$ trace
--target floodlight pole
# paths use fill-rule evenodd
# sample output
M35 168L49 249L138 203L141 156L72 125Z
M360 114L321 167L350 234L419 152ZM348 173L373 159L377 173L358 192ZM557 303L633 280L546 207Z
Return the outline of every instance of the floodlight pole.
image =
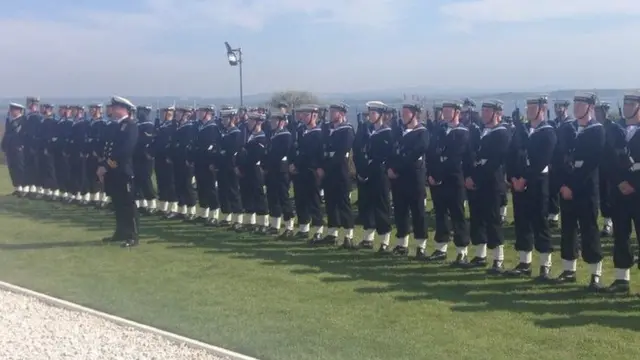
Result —
M238 55L238 59L239 65L238 63L239 69L239 79L240 85L239 83L240 97L240 105L242 108L243 104L243 68L242 49L240 48L234 50Z
M229 62L230 66L239 66L240 95L240 106L243 107L243 72L242 65L243 67L242 50L240 47L236 48L231 47L228 42L225 42L225 46L227 51L227 55Z

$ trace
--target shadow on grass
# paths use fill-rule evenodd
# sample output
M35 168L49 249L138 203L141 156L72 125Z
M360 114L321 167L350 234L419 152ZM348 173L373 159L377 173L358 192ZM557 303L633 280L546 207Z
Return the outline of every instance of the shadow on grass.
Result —
M274 239L205 228L173 221L163 221L156 217L145 217L140 230L149 243L166 243L169 250L202 249L207 253L224 253L233 258L254 260L259 259L268 266L288 266L293 274L303 275L308 274L320 275L324 283L349 283L355 281L367 281L372 286L355 288L356 292L366 296L376 294L387 294L402 302L433 300L449 302L453 311L466 312L509 312L533 315L555 315L553 319L533 320L537 326L551 328L580 326L592 323L617 328L640 331L640 323L635 315L640 309L640 302L636 297L614 298L606 296L587 296L580 286L554 286L534 284L528 281L500 278L489 278L481 271L462 271L442 265L424 264L409 260L375 256L368 252L348 252L327 248L310 248L303 243L291 241L285 242ZM59 226L81 226L90 232L111 230L113 225L112 217L108 212L55 203L35 202L12 198L0 198L3 210L14 216L27 217L42 222L54 223ZM96 246L96 242L89 239L85 242L69 242L3 245L0 250L33 250L57 247ZM594 315L593 312L607 312L614 311L622 315ZM509 227L506 231L506 238L513 238L513 229Z

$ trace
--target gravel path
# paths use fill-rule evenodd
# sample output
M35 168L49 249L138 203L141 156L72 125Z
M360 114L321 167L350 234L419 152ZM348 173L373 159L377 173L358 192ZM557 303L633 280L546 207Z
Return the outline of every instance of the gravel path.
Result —
M171 342L161 337L131 328L123 327L94 316L51 306L36 299L0 290L0 359L6 360L154 360L229 360L212 355L204 351Z

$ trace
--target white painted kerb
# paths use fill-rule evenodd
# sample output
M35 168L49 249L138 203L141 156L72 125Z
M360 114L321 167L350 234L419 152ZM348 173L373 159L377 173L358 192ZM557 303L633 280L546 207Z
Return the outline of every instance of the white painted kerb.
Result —
M0 281L0 288L9 291L32 297L51 305L68 309L68 310L90 314L117 324L137 329L141 331L152 333L174 342L183 343L189 346L206 351L221 357L227 357L236 360L259 360L259 359L248 356L202 342L165 331L129 320L102 312L60 299L53 297L24 288L8 283Z

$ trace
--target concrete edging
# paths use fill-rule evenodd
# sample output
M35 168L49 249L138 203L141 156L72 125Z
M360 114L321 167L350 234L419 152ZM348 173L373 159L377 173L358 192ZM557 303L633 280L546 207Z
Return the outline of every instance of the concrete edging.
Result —
M219 347L175 334L159 329L99 311L70 302L14 285L6 282L0 281L0 289L35 298L50 305L67 309L73 311L89 314L117 324L123 326L134 328L141 331L152 333L173 342L182 343L194 348L200 349L221 357L226 357L235 360L259 360L259 359L248 356Z

